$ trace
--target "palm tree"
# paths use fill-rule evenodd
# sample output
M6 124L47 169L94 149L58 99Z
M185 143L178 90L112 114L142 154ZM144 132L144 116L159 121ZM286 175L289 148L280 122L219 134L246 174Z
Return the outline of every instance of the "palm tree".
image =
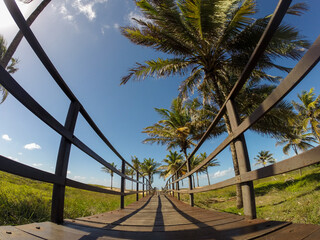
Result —
M148 176L149 183L151 184L153 181L153 175L157 173L159 173L158 168L160 165L160 163L155 162L153 158L144 158L144 161L140 164L141 170L144 176Z
M199 140L203 134L205 130L204 125L208 123L203 119L203 121L198 121L200 114L198 109L200 105L197 99L195 99L192 101L187 101L183 102L180 98L175 98L172 102L170 110L166 109L161 109L155 108L156 112L163 118L155 124L144 129L143 133L146 133L150 136L144 140L143 143L156 143L164 145L167 145L167 149L170 150L173 148L179 147L181 152L183 152L186 160L188 156L187 149L196 145L195 141ZM211 134L214 136L221 134L225 129L219 125ZM207 116L207 118L211 118L215 116Z
M161 170L160 176L166 178L171 175L175 173L182 164L183 163L183 159L182 155L175 151L174 152L170 151L169 152L169 153L163 161L165 164L166 165L162 165L157 169L160 170ZM185 173L185 169L184 168L180 169L180 170L178 174L183 174Z
M133 178L134 172L134 170L132 168L128 167L126 167L125 170L126 175L132 176L130 177ZM133 181L131 181L132 185L131 188L133 191Z
M240 74L251 55L271 16L256 19L252 16L257 12L255 0L236 1L224 0L193 1L189 0L180 1L170 0L159 1L149 0L141 0L135 2L142 11L144 19L134 19L139 27L121 27L122 34L135 44L150 47L158 51L166 53L169 58L163 59L149 60L142 64L138 63L135 67L131 68L128 75L122 78L121 84L126 84L130 79L137 80L144 79L148 76L165 77L172 75L184 75L189 74L180 85L180 96L187 97L196 90L202 96L205 101L209 102L219 110L237 78ZM246 87L250 87L253 83L258 84L262 79L275 83L280 79L264 72L272 67L284 71L289 71L290 69L275 63L276 58L281 57L299 59L304 49L308 47L308 43L302 37L295 28L287 24L283 24L278 27L263 56L259 61L256 68L251 74L249 82ZM292 6L286 13L300 15L306 8L305 4L300 3ZM240 175L234 143L230 143L230 147L234 165L235 174ZM237 185L237 206L242 207L240 185ZM228 132L230 135L231 129L226 113L223 117ZM248 94L244 99L251 98Z
M104 166L101 168L102 171L110 174L111 178L111 190L113 187L113 177L114 171ZM113 162L110 164L115 168L118 166Z
M7 64L5 65L0 65L5 68L10 74L12 74L18 70L16 67L16 65L18 62L18 60L14 58L10 58ZM2 61L7 51L6 42L3 36L0 33L0 60ZM0 91L2 95L2 97L0 103L0 104L4 102L8 95L8 91L0 84ZM8 66L9 61L11 61L9 65Z
M203 171L205 171L207 176L208 184L209 186L210 184L210 180L208 172L208 169L209 167L220 166L220 165L217 159L212 159L212 160L207 163L209 164L207 164L203 167ZM199 157L201 162L207 158L207 154L205 151L204 153L200 153L200 156Z
M262 164L264 168L266 165L266 164L270 163L271 164L275 163L276 160L273 158L273 154L268 151L263 151L263 150L258 153L258 155L254 158L257 162L256 165Z
M288 155L291 148L293 150L296 155L298 155L300 151L301 152L305 151L313 147L314 146L310 143L316 143L315 138L310 133L306 133L299 123L299 126L297 126L293 127L292 133L289 134L282 137L277 141L276 146L283 146L283 150L284 154ZM302 172L300 168L299 170L300 176L302 176Z
M201 158L198 156L192 156L190 159L190 166L192 170L194 168L201 163ZM202 170L198 170L196 173L197 181L197 185L199 188L199 179L198 175L199 171L200 171ZM195 188L195 184L194 175L192 175L193 179L193 188Z
M318 141L319 144L320 142L320 109L320 95L317 97L315 97L314 88L311 88L309 92L305 91L302 91L302 95L298 94L298 98L300 99L301 103L298 103L294 101L292 101L292 103L295 109L298 113L298 116L301 120L303 129L306 130L309 125L313 134Z

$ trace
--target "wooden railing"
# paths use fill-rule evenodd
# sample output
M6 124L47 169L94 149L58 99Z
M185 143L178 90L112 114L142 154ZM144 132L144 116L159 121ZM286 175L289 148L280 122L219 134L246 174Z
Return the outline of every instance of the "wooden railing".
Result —
M252 181L298 169L320 162L320 146L275 164L253 171L251 169L244 133L249 128L266 114L290 92L295 86L301 82L304 78L320 60L320 37L318 37L314 43L288 75L260 105L252 114L241 122L238 114L235 108L234 100L237 95L246 82L266 48L268 44L287 11L292 0L280 0L266 28L242 73L217 115L208 129L183 165L170 177L166 183L165 190L172 194L177 193L179 199L181 194L190 194L190 205L194 205L193 194L221 188L237 184L241 184L243 196L244 214L250 218L256 218L256 212L254 190ZM203 187L193 189L192 184L192 175L198 171L206 165L232 142L235 143L236 152L238 160L240 175L224 181ZM210 133L219 122L224 114L228 115L231 124L232 132L224 140L209 156L193 169L190 169L190 160L208 137ZM179 182L188 177L189 179L189 190L180 190L179 186ZM186 166L188 172L182 176L178 176L179 169Z
M22 104L41 120L54 130L61 136L61 140L56 165L55 174L49 173L23 164L12 160L0 155L0 170L21 176L49 183L53 183L52 206L51 211L51 220L56 223L63 223L63 218L65 191L65 186L103 193L118 195L120 196L120 207L124 209L124 197L132 194L136 194L136 199L139 200L139 194L143 195L152 191L151 183L142 174L123 158L117 150L112 145L100 130L79 101L67 85L42 48L40 44L29 27L14 0L4 0L7 7L13 18L31 47L47 70L71 102L64 126L61 124L51 115L20 86L4 68L0 66L0 84L6 89ZM120 191L109 190L75 181L67 178L67 174L70 151L72 145L78 148L95 160L121 177L121 187ZM121 171L114 167L86 145L74 135L74 131L77 120L79 112L95 132L122 162ZM136 191L125 191L125 180L136 182ZM125 170L126 166L131 167L136 173L136 180L126 175ZM142 185L142 190L139 191L139 185ZM140 176L143 181L138 181Z

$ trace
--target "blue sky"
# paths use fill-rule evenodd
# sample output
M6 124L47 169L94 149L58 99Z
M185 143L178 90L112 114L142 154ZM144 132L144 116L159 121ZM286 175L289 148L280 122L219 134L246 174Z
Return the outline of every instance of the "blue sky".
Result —
M43 47L62 76L102 131L124 158L130 161L132 155L136 155L140 160L151 157L160 163L167 153L165 146L141 144L146 135L141 133L142 129L155 123L159 118L153 108L169 108L171 101L178 95L178 86L182 79L179 77L163 79L147 79L141 82L130 82L124 86L119 86L120 80L135 63L157 57L161 55L149 49L133 45L119 33L119 26L133 24L131 17L139 17L140 13L131 0L96 0L92 1L80 0L53 0L32 25L32 29ZM55 163L61 137L34 116L10 95L5 102L0 105L0 154L25 164L54 173ZM67 113L69 102L46 71L27 43L23 39L15 55L19 60L19 71L13 76L35 99L63 124ZM76 148L72 148L68 177L82 182L110 185L110 177L101 171L101 165ZM294 24L311 43L317 38L320 17L317 11L320 6L319 0L306 1L311 9L301 17L286 17L286 21ZM120 162L117 158L96 135L80 116L76 128L75 135L87 144L107 161L114 162L120 167ZM286 159L280 147L276 148L274 139L263 137L248 131L246 135L252 168L256 168L253 158L261 150L270 150L278 161ZM222 166L209 169L213 183L233 176L230 151L226 149L217 157ZM17 30L6 10L4 3L0 0L0 33L10 42ZM320 94L319 67L316 67L301 85L296 88L287 98L287 100L296 99L296 95L303 89L308 90L314 86L317 94ZM272 12L278 1L260 1L257 4L260 10L259 14L264 15ZM208 140L199 151L210 153L217 147L222 138ZM19 4L25 16L28 16L41 1L35 0L30 4ZM163 180L155 176L155 186L159 187L163 186ZM115 177L115 185L120 187L120 177ZM294 62L286 60L285 65L294 66ZM202 175L201 184L206 184L206 176Z

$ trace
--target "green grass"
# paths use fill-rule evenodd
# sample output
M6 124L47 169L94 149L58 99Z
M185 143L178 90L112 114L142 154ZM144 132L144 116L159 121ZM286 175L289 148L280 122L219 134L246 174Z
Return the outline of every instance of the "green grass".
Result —
M0 172L0 225L18 225L36 222L49 221L50 219L52 188L54 185L24 178L3 172ZM64 218L74 218L81 217L118 209L120 206L120 196L93 192L66 187L66 192L64 214ZM135 195L132 195L125 197L125 206L135 201Z
M289 221L297 223L320 224L320 166L312 166L303 169L301 177L298 171L294 171L289 173L271 177L256 181L254 181L257 211L257 217L269 220L285 221ZM195 205L199 207L233 213L243 215L243 209L236 209L235 186L225 188L203 193L195 194ZM182 195L182 200L188 202L188 195Z

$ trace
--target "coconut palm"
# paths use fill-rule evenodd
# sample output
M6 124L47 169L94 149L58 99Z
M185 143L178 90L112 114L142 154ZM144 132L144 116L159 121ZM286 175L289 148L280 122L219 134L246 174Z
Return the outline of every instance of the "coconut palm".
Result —
M196 145L195 141L199 140L203 134L205 130L204 125L208 123L203 119L198 122L199 118L204 118L204 115L200 116L198 109L201 106L196 98L192 101L187 101L183 102L180 98L175 98L172 102L170 109L171 110L155 108L156 112L163 118L155 124L144 129L143 133L146 133L150 136L144 140L143 143L156 143L166 145L168 150L178 147L187 160L187 149L191 147ZM214 131L212 131L211 136L215 136L221 134L224 130L222 126L218 126ZM208 116L207 114L206 118L212 118L215 116Z
M305 91L302 91L302 95L298 94L298 98L300 99L301 103L298 103L294 101L292 101L292 103L295 109L298 113L298 117L300 118L302 122L302 126L304 130L308 130L307 129L309 125L314 136L318 141L319 144L320 142L320 95L316 97L314 92L314 88L311 88L309 92Z
M284 136L280 137L276 144L276 146L283 146L283 150L284 154L288 155L290 150L291 148L295 154L298 155L300 151L301 152L305 151L313 147L314 146L310 143L316 143L316 140L312 134L305 131L304 130L300 124L297 126L293 127L293 129L291 133ZM300 168L299 171L301 177L302 173L301 169Z
M132 176L130 177L133 178L134 174L134 170L131 168L126 166L125 171L126 175ZM133 191L133 181L131 181L132 185L131 188Z
M160 176L166 178L171 175L175 173L181 166L184 160L182 155L175 151L174 152L170 151L169 152L169 153L163 161L165 164L166 165L162 165L157 169L160 170L161 170ZM184 174L185 172L186 171L182 168L179 172L178 174Z
M254 165L257 165L262 164L264 168L266 165L266 164L270 163L271 164L275 163L276 160L273 158L273 154L268 151L266 151L262 150L262 152L261 150L255 158L254 159L258 162Z
M192 156L190 159L190 165L191 169L195 168L197 166L201 163L201 159L198 155L196 156ZM201 169L197 171L196 173L197 183L198 188L199 186L199 177L198 175L201 170ZM193 188L195 188L195 184L194 175L192 175L193 179Z
M141 63L130 69L128 75L122 78L121 84L126 84L130 79L137 80L144 79L148 76L165 77L172 75L187 75L180 85L180 95L185 98L196 90L204 99L219 109L222 105L231 88L243 69L272 15L257 19L253 17L257 10L255 0L238 1L234 0L209 1L173 0L156 1L152 0L141 0L136 2L137 6L141 9L144 17L143 19L134 19L139 26L127 27L122 28L122 34L134 43L139 45L146 46L167 54L168 58L159 58ZM278 27L263 56L259 61L256 68L250 76L250 82L258 84L262 79L276 83L280 78L269 75L265 71L271 68L287 71L291 70L274 62L276 58L283 57L294 59L299 59L303 51L308 45L295 28L287 24L283 24ZM307 7L303 4L295 4L287 12L299 16ZM230 143L230 147L234 165L235 174L239 176L239 171L234 144ZM242 207L240 185L237 185L237 206ZM223 115L228 133L232 132L227 116ZM245 99L251 95L247 95Z
M16 67L18 60L14 58L10 58L7 64L5 65L0 65L3 67L11 74L12 74L18 70ZM2 61L7 51L6 42L3 36L0 33L0 60ZM8 91L0 84L0 90L2 97L0 101L0 104L4 102L8 95ZM10 60L10 64L8 66L8 64Z
M212 160L208 162L209 163L205 165L202 170L205 172L206 172L208 183L209 186L210 184L210 180L208 172L208 169L209 167L220 166L220 165L217 159L212 159ZM207 158L207 154L205 151L204 153L200 153L200 156L199 157L201 162Z
M144 161L140 163L141 171L144 176L148 176L149 183L151 184L153 181L153 175L157 173L159 173L158 167L160 166L160 163L155 162L153 158L144 158Z
M104 166L101 168L102 171L110 174L111 180L111 190L113 187L113 176L114 172L113 170L108 168ZM111 163L112 167L116 168L118 166L113 162Z

